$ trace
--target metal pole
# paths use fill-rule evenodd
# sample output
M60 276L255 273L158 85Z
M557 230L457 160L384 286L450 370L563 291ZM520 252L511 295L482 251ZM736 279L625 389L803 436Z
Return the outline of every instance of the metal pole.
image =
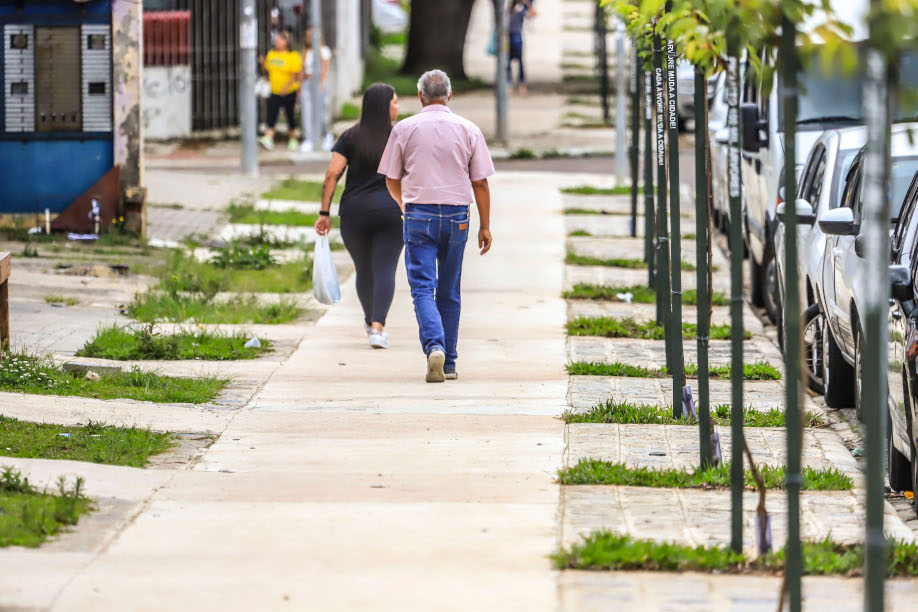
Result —
M625 28L623 20L619 19L616 22L616 71L617 76L616 85L616 153L615 157L616 163L617 186L625 184L628 167L628 162L624 155L627 148L627 110L626 93L628 89L627 64L625 48Z
M255 0L242 0L240 22L240 87L239 96L241 144L242 151L241 160L241 168L243 173L254 176L258 174L257 129L257 103L255 95L255 86L257 70L257 17Z
M631 97L631 125L632 137L630 142L629 153L631 168L631 236L637 238L637 229L639 178L639 153L641 110L641 99L640 95L641 73L639 61L636 48L633 57L633 76L630 89ZM645 237L645 263L649 261Z
M600 95L603 114L603 121L607 126L611 121L609 103L608 99L609 91L608 57L607 48L607 33L606 14L604 8L598 1L595 6L595 22L594 26L596 37L597 66L599 70L600 82Z
M729 145L728 170L730 213L733 222L730 226L731 274L731 382L731 466L730 470L731 490L731 548L738 553L742 551L742 515L744 481L743 456L743 324L742 320L743 306L742 237L740 220L742 190L740 157L739 90L739 46L734 36L729 36L727 43L728 64L727 75ZM734 23L733 28L738 28L740 24Z
M677 100L676 64L677 58L675 41L670 39L666 44L667 109L668 127L670 195L671 303L670 335L672 356L671 363L673 402L673 418L682 418L682 398L684 370L684 361L682 331L681 237L680 185L679 162L679 142ZM667 1L666 12L672 11L672 1Z
M784 268L785 272L784 328L787 449L787 541L785 547L786 568L785 577L791 612L800 612L802 604L801 582L802 568L802 556L800 536L800 502L802 449L801 384L801 341L797 251L796 182L796 142L797 90L796 26L786 14L782 18L783 89L785 148L785 254Z
M644 69L641 63L644 85L644 214L645 220L644 225L645 257L648 262L648 286L656 289L654 233L655 222L654 199L654 181L653 177L654 159L653 97L652 73ZM662 312L659 294L656 301L657 305L656 320L658 324L662 322Z
M889 100L894 99L895 90L889 84L891 75L885 59L876 45L878 34L874 20L870 24L871 43L867 52L863 104L867 130L867 151L865 159L864 204L862 231L866 244L865 307L862 365L861 404L865 421L866 481L866 512L864 609L870 612L881 612L884 608L884 582L886 571L886 542L883 528L884 498L885 431L887 416L888 331L887 322L889 287L889 228L890 208L888 199L890 140L890 115ZM875 9L880 10L878 0L871 3Z
M708 282L708 270L709 188L707 182L707 95L706 88L707 84L704 72L696 66L695 71L695 160L696 194L697 308L698 397L699 436L700 448L700 465L703 469L712 465L711 435L712 431L709 406L709 372L708 355L710 324L710 296Z
M497 72L495 81L496 85L496 140L506 146L508 141L507 123L508 119L508 103L507 92L508 88L509 50L508 27L508 13L505 0L494 0L495 12L495 21L497 37Z
M312 33L312 64L310 68L312 75L310 79L311 115L312 126L311 143L315 151L321 150L325 127L324 114L326 110L322 99L321 84L322 60L321 56L322 42L322 17L320 0L311 0L310 9L310 21Z
M657 323L663 322L666 341L666 370L671 372L672 362L672 348L670 336L671 327L670 286L667 217L667 180L666 167L665 116L662 42L659 36L655 35L653 41L656 129L657 188L656 247L657 268L656 272L657 288Z

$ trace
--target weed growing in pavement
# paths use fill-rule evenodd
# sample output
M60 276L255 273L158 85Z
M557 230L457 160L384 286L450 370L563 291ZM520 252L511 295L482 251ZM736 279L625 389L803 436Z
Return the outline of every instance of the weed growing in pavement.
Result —
M602 188L586 185L562 188L560 193L576 195L631 195L631 188L627 186L623 186L611 188ZM643 193L643 187L638 187L638 193Z
M263 270L277 264L269 246L265 245L244 245L237 242L233 242L228 245L214 248L215 255L209 263L221 269L246 269Z
M570 215L574 216L579 215L600 215L623 216L630 216L630 212L624 212L610 211L599 209L594 209L573 207L571 208L566 208L562 211L564 215Z
M233 204L227 209L231 223L255 225L261 226L266 225L276 225L296 227L310 227L314 226L319 217L318 213L306 213L296 210L274 210L256 209L252 204ZM331 218L332 227L340 227L340 218L336 216Z
M49 537L56 535L63 529L76 524L80 516L91 510L91 501L84 496L85 481L79 476L72 485L68 485L66 478L62 476L57 480L57 493L43 492L38 490L18 471L11 467L3 467L0 471L0 547L17 546L32 548L37 547Z
M43 297L44 301L48 304L74 306L78 303L77 299L72 297L53 294L51 295L46 295Z
M217 301L212 297L197 295L185 296L159 292L148 292L138 295L128 307L128 315L141 322L152 323L160 321L180 322L193 321L201 323L226 324L281 324L297 320L307 311L293 299L281 299L278 303L263 304L254 296L237 296L227 300Z
M84 426L67 426L27 422L0 415L0 455L11 457L83 461L104 464L137 467L146 467L149 457L169 450L174 444L172 434L152 432L148 429L132 427L117 427L91 421Z
M272 200L288 200L292 201L321 202L324 186L322 182L318 181L308 181L297 179L293 177L288 177L268 191L262 194L262 198ZM335 198L340 198L344 188L340 186L336 189Z
M634 365L617 362L608 363L579 361L570 363L566 366L568 374L575 375L651 378L663 378L669 376L665 368L656 369L638 365ZM781 380L781 371L766 362L757 362L750 364L744 364L744 380ZM711 379L730 379L731 369L730 365L710 367L709 374ZM685 365L685 375L690 378L697 377L697 364L690 363Z
M592 235L591 233L585 230L574 230L567 235L570 237L591 237Z
M514 160L532 160L538 158L538 154L534 151L530 149L526 148L520 148L513 152L509 157L509 159Z
M607 570L692 571L726 573L775 573L784 570L784 549L753 560L747 560L744 554L735 552L727 547L713 546L692 547L678 544L636 539L604 530L592 532L581 541L550 556L557 569ZM802 543L803 570L804 575L838 575L853 576L862 574L864 559L864 545L841 545L827 538L822 541ZM887 540L887 576L892 577L918 577L918 544L896 540Z
M592 458L581 458L575 466L558 470L559 482L564 485L607 485L661 488L728 488L730 484L730 463L723 463L715 467L689 471L646 467L635 467ZM834 468L818 470L805 466L802 470L803 480L802 490L819 491L843 491L853 489L853 479ZM768 489L783 489L785 485L785 466L756 466ZM756 484L752 471L747 469L744 476L746 489L756 489Z
M565 263L569 265L588 266L621 267L621 268L638 269L646 268L646 262L642 259L612 258L600 258L582 255L569 251L566 256ZM693 264L683 261L682 268L685 271L694 271L696 268Z
M271 349L271 342L262 339L260 348L244 348L250 336L240 333L229 334L217 332L210 332L201 328L194 330L181 330L177 333L165 335L156 333L152 324L147 324L138 329L123 328L116 325L98 330L93 338L88 341L77 353L77 357L85 357L127 361L148 360L230 360L253 359Z
M579 283L574 286L573 290L564 292L562 297L566 299L575 299L605 301L622 301L616 295L632 293L632 303L655 303L656 298L654 289L645 285L636 285L619 287ZM683 291L683 305L697 305L697 290L692 289ZM712 297L713 306L725 306L729 304L728 298L720 293L715 292Z
M86 397L100 399L128 399L161 403L180 403L201 404L213 401L227 384L228 380L209 376L197 378L175 378L142 371L136 367L129 371L100 375L100 380L90 380L78 373L66 372L47 359L22 353L0 352L0 391L7 391L31 394Z
M665 331L663 326L653 322L638 323L632 317L597 317L581 316L567 323L567 334L574 336L596 336L614 338L631 338L663 340ZM731 329L730 325L712 325L710 329L710 340L725 340L730 339ZM697 324L683 323L683 338L688 339L697 337ZM749 340L752 336L750 332L744 330L744 338Z
M579 412L569 409L562 413L561 419L568 423L604 423L639 424L695 425L696 421L687 417L679 419L672 418L672 407L630 403L626 401L619 401L608 399L583 412ZM745 427L783 427L785 423L785 412L777 407L762 412L749 407L743 409ZM723 426L729 425L731 421L730 407L726 405L719 405L712 410L711 416L714 423ZM821 414L807 411L806 416L806 427L823 427L827 426Z

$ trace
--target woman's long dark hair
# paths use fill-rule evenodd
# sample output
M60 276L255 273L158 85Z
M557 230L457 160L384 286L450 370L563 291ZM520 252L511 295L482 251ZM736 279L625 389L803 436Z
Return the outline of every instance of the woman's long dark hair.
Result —
M392 123L390 115L390 106L396 90L391 86L386 84L377 83L370 86L366 91L363 97L361 117L359 123L351 129L356 130L357 156L361 163L371 167L378 167L392 128Z

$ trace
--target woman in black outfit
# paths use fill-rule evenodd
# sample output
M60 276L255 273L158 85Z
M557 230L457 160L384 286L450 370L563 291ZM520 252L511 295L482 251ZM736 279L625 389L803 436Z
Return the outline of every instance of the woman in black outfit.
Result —
M381 349L390 347L384 329L386 318L394 293L396 270L403 246L402 214L398 205L388 192L384 177L377 169L399 109L397 95L390 85L374 84L364 93L361 117L358 124L345 131L332 149L332 158L325 177L321 213L315 227L318 234L325 235L331 230L329 212L334 192L343 172L347 169L346 186L340 201L341 233L345 245L355 264L357 291L365 316L365 329L372 347Z

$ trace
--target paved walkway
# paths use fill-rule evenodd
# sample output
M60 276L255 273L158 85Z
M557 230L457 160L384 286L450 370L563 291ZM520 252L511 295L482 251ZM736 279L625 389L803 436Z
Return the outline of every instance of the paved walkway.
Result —
M118 531L82 544L61 537L58 548L0 551L0 605L46 607L62 610L269 609L334 610L554 610L557 603L556 577L546 556L556 548L559 495L553 472L562 462L562 424L555 417L564 409L567 383L562 325L566 315L560 295L564 238L555 180L505 174L494 181L494 250L483 259L469 243L464 281L464 306L458 382L428 386L403 270L398 273L398 292L388 327L394 348L375 352L367 347L353 290L324 317L245 409L227 414L220 437L191 468L169 472L32 461L15 463L42 476L54 469L88 474L89 494L104 499ZM208 421L207 429L221 426L217 419Z

